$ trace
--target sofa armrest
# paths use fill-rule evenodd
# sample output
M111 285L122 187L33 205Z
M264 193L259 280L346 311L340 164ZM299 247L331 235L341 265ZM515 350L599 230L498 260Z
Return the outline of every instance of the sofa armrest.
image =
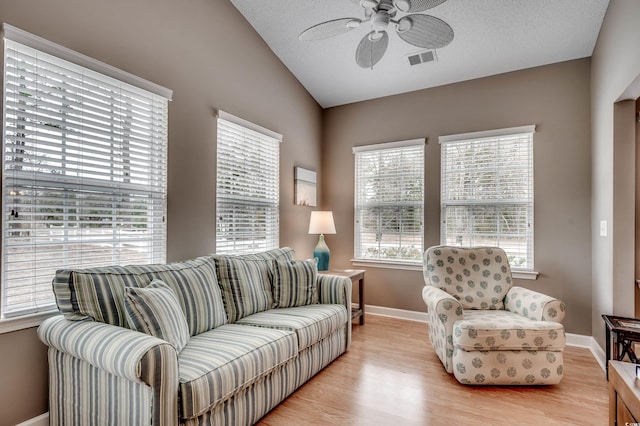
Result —
M347 277L325 274L318 274L317 278L318 294L319 303L324 304L337 304L344 305L350 311L351 307L352 289L352 281Z
M318 274L316 283L318 287L318 298L320 304L337 304L345 306L349 317L346 333L346 348L349 348L351 340L351 314L352 292L352 283L351 279L347 277L325 274Z
M566 308L564 302L550 296L531 290L515 286L508 291L504 301L506 310L516 313L532 320L541 321L551 321L561 323L564 319Z
M177 423L178 415L178 371L177 354L173 346L158 338L117 326L91 321L70 321L61 316L55 316L44 321L38 329L38 336L49 347L109 373L135 383L142 383L150 387L153 393L153 424L171 425ZM80 385L90 386L89 382Z
M436 353L449 373L453 372L452 358L453 352L453 328L456 321L463 319L463 308L460 302L452 296L439 288L428 285L423 288L422 295L424 301L427 306L428 316L429 338L434 348Z

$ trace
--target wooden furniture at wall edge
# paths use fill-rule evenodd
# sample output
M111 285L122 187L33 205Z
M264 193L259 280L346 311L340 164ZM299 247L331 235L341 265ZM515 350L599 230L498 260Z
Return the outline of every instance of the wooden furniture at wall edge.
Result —
M608 369L609 375L609 426L619 426L637 423L640 419L640 380L636 378L636 364L620 361L610 360Z

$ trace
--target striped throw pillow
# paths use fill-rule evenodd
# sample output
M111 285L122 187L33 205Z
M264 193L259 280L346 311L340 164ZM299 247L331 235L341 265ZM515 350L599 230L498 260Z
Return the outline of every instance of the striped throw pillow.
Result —
M271 308L273 301L271 294L271 276L270 263L263 260L249 260L236 257L221 256L215 258L217 274L228 322L232 323L239 319L257 312L263 311Z
M159 280L155 280L145 287L125 287L124 295L125 313L130 327L134 330L165 340L173 346L179 354L189 340L190 334L187 322L174 291L166 284Z
M284 308L301 306L318 303L317 278L317 262L314 260L296 261L286 262L285 261L273 261L273 292L274 304L276 308Z

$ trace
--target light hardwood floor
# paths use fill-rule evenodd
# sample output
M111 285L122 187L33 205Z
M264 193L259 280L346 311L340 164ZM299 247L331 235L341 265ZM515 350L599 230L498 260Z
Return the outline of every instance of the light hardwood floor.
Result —
M459 384L452 375L447 374L428 341L427 326L422 323L369 315L364 326L354 325L352 346L348 351L319 373L261 420L260 426L294 425L519 425L608 425L608 393L605 375L588 349L568 347L564 351L565 371L564 379L559 385L536 387L472 387Z

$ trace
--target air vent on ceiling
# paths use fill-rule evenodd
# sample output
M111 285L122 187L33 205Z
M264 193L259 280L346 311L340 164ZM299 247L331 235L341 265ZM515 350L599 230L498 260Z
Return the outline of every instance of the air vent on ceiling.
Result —
M420 53L408 56L408 61L411 66L418 65L422 63L432 62L437 60L436 54L434 50L425 51Z

